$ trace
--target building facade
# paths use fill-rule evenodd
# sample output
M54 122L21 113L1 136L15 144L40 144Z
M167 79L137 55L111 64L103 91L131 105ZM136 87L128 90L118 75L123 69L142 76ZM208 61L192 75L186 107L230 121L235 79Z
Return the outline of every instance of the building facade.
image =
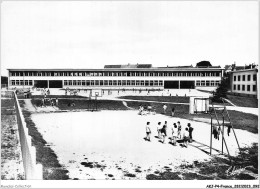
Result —
M258 73L257 68L252 68L254 69L250 69L236 70L230 72L231 84L231 92L243 95L248 95L257 96L258 86L257 88L258 80Z
M108 89L122 89L133 88L140 89L144 88L153 89L194 89L215 90L221 80L224 71L219 66L203 67L182 66L176 67L153 67L149 64L141 64L133 65L127 64L129 65L107 65L102 69L8 69L9 73L9 84L10 88L29 88L33 87L42 88L66 88L89 89L97 88Z

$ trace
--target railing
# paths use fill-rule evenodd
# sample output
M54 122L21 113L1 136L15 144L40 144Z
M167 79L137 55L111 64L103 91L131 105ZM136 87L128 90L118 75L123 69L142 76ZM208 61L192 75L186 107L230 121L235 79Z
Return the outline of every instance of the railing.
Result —
M42 180L43 178L43 172L42 165L40 164L36 164L36 151L35 147L32 146L31 141L31 136L29 136L28 129L24 120L24 117L21 110L16 94L12 92L14 97L16 114L19 133L19 137L21 146L22 155L23 163L25 174L25 179L28 180Z

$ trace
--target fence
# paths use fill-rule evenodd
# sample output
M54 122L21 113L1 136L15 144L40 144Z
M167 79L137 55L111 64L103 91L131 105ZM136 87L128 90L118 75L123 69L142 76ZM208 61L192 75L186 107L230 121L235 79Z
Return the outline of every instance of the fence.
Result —
M24 117L21 110L16 94L12 92L15 102L15 109L16 111L18 128L22 154L23 163L25 174L25 179L28 180L42 180L43 176L42 171L43 173L42 165L40 164L36 164L36 151L35 147L32 146L31 141L31 136L29 136L28 129L24 120Z

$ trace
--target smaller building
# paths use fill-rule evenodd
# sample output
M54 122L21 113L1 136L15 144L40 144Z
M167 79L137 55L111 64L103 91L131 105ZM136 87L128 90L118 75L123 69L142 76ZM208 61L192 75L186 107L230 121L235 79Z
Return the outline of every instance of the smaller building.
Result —
M238 71L235 67L232 71L228 72L230 73L231 87L231 92L235 94L238 94L244 96L257 96L258 88L257 86L258 82L258 68L257 66L252 64L253 65L247 66L245 66L244 69L238 69Z

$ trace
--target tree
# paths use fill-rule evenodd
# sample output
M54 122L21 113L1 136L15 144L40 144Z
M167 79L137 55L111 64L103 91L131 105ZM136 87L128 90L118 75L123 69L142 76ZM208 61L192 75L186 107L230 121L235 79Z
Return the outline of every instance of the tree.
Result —
M214 102L222 102L221 98L227 98L227 94L229 83L229 82L228 78L223 78L221 81L221 82L216 90L216 92L214 92L212 100Z

